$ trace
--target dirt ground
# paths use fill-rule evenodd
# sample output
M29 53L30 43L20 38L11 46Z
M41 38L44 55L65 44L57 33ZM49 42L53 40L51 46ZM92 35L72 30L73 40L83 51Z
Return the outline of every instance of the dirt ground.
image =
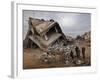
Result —
M44 52L38 48L34 49L28 49L28 48L23 50L24 53L22 54L24 54L23 59L23 69L29 69L44 68L49 68L64 67L70 67L85 66L90 66L91 64L91 50L90 43L86 41L81 41L77 42L77 40L74 44L74 45L78 45L80 48L80 50L82 46L83 48L83 45L86 49L86 52L85 57L86 55L84 62L84 64L78 65L77 65L73 63L68 64L70 65L66 65L66 64L62 62L61 57L61 55L57 54L56 53L55 61L52 63L44 63L41 59L41 57Z

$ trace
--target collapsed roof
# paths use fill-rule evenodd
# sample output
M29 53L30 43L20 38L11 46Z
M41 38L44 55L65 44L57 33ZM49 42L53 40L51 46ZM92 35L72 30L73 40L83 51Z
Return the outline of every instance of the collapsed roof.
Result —
M41 49L45 51L47 50L49 46L53 44L53 43L59 39L63 39L65 41L65 45L67 41L66 42L66 38L60 27L60 24L59 26L58 22L55 21L51 19L51 20L38 19L32 18L30 16L29 21L29 27L26 37L24 41L24 47L31 47L35 45L36 45Z

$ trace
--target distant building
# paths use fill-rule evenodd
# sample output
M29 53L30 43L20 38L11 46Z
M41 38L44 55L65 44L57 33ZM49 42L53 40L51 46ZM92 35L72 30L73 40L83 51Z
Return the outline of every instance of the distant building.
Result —
M82 38L86 40L91 40L91 32L90 31L85 33L82 35Z

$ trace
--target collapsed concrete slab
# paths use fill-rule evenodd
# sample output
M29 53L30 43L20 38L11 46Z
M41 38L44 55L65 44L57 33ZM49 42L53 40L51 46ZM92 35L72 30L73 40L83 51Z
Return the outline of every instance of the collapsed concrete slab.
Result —
M34 48L32 47L37 46L44 51L47 51L49 46L50 46L58 40L59 42L59 39L64 41L65 46L67 44L67 40L66 37L62 31L60 26L59 23L51 19L51 20L38 19L32 18L30 16L29 21L29 27L26 37L24 41L24 48Z

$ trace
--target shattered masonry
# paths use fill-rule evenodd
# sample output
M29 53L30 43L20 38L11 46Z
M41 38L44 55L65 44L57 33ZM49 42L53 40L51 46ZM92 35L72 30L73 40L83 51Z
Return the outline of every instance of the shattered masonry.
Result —
M44 51L47 51L50 46L58 40L59 42L58 38L59 39L63 40L66 45L67 43L66 42L66 38L60 27L58 23L53 20L47 21L46 21L42 19L41 20L39 19L29 18L29 29L27 33L26 37L24 41L25 45L25 47L29 47L29 48L34 46L35 45L36 45L41 49Z

